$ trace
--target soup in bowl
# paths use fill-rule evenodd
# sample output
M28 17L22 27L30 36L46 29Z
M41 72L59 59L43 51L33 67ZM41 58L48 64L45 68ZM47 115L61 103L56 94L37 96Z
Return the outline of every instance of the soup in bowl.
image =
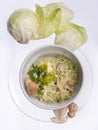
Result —
M79 61L75 55L67 49L63 47L54 45L47 45L49 46L44 46L39 48L34 51L31 52L24 60L20 70L20 82L22 90L27 99L33 104L41 108L54 110L55 109L59 109L65 107L69 104L76 98L79 93L81 89L83 78L83 73L82 68Z

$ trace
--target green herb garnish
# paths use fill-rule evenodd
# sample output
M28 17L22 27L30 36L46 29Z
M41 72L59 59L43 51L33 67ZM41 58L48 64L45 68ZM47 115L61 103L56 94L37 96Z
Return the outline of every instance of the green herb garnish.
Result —
M47 69L47 64L42 64L38 66L39 65L35 65L33 64L30 69L28 73L29 77L30 75L31 80L35 82L40 84L42 86L47 86L52 82L56 82L56 76L54 72L49 72L48 74Z
M41 86L40 85L38 91L38 95L41 95L39 96L43 95L43 89L45 89Z

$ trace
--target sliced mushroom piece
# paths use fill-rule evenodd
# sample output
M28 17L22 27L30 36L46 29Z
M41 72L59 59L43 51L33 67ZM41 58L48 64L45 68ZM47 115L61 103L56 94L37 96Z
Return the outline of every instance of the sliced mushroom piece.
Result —
M68 92L71 97L73 94L73 89L68 86L67 85L66 89Z
M58 62L57 69L56 67L57 72L61 72L64 71L65 64L63 63L65 62L60 62L59 64Z
M57 79L57 86L59 89L60 91L62 88L61 84L58 78Z
M66 84L71 87L75 84L75 80L68 80Z
M28 94L31 95L36 94L37 90L38 91L39 86L40 85L32 81L29 77L30 76L26 76L24 83L25 82L26 89Z

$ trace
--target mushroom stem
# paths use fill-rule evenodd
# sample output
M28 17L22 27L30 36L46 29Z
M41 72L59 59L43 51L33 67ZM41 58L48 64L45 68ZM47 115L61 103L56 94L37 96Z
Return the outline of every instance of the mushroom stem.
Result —
M66 122L68 119L69 118L73 118L75 115L78 109L78 105L77 104L73 102L74 103L69 104L68 107L65 107L60 109L54 110L55 117L53 117L51 118L52 122L61 124L62 123Z
M64 108L56 110L54 110L55 117L53 117L51 118L52 122L57 123L63 123L67 121L68 119L67 111L67 107L64 107ZM65 117L65 115L66 115L66 116Z

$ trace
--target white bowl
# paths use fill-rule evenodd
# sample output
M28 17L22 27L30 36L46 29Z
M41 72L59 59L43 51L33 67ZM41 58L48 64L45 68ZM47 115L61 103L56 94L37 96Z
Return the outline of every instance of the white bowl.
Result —
M37 50L31 52L25 59L23 62L23 63L20 70L20 78L19 76L21 88L26 98L33 104L41 108L53 110L55 109L59 109L65 107L69 104L74 101L75 98L77 98L77 96L80 92L83 80L83 71L80 63L79 60L72 52L65 48L60 46L54 45L49 45L41 47L40 47L36 49ZM68 58L77 66L78 70L78 81L75 87L74 93L72 97L71 98L71 99L63 101L64 102L58 103L51 103L53 104L43 103L41 102L35 98L28 95L28 94L25 87L24 80L31 65L37 60L41 58L41 57L62 55L62 54L67 58Z

